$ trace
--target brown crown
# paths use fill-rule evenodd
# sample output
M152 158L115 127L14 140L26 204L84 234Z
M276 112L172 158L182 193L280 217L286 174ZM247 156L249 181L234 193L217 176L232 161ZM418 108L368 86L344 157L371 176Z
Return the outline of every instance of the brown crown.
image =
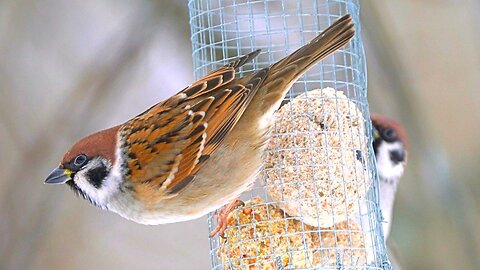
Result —
M409 148L409 144L408 137L405 131L401 125L395 120L391 118L381 115L372 113L371 115L371 119L373 123L374 126L380 126L384 128L392 128L397 132L399 140L404 144L407 149Z
M115 155L117 136L117 132L121 126L116 126L114 127L100 131L83 138L73 145L71 149L63 156L62 164L70 161L75 157L80 154L84 154L88 156L88 157L101 156L109 160L113 163L115 162Z

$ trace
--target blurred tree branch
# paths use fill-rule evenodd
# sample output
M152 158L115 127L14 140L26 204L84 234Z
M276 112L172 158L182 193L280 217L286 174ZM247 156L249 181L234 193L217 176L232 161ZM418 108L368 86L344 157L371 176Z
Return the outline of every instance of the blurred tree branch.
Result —
M2 70L2 66L0 66L0 79L1 83L0 92L0 122L3 127L3 129L7 134L13 142L15 146L22 145L23 141L21 139L22 137L16 126L15 119L11 117L11 112L10 108L11 104L11 98L9 97L9 93L8 89L11 89L10 84L9 78L3 75L7 73Z
M21 158L16 167L11 169L5 179L28 179L30 170L24 170L25 165L37 168L42 157L51 155L55 147L56 140L51 138L51 129L56 128L55 136L71 138L81 130L88 130L92 128L90 123L87 119L101 106L105 105L106 101L115 91L115 84L130 69L153 37L153 27L158 23L145 13L141 13L134 18L130 24L110 38L111 42L107 42L94 61L83 73L76 85L63 99L62 106L53 108L51 115L43 130L36 134L30 134L36 137L31 144L25 145L21 142L22 147ZM8 220L7 229L11 232L10 237L4 244L7 248L0 258L0 269L11 269L12 263L22 263L15 269L29 269L29 259L35 251L36 245L44 235L55 216L44 213L56 213L48 209L54 208L56 203L60 201L59 194L52 192L43 196L36 206L40 211L36 211L34 216L25 217L19 211L18 207L11 203L15 197L21 196L23 190L32 188L30 181L8 181L1 197L1 207L3 212L7 213L6 219ZM112 44L121 43L117 51L112 53ZM28 241L19 241L14 236L22 234L22 239L28 239ZM26 218L29 222L18 222L19 218ZM79 125L67 125L63 123L82 123ZM11 132L16 131L12 122ZM77 105L84 103L83 107ZM11 136L16 137L13 132ZM83 108L81 112L78 108Z
M395 102L399 104L401 109L397 111L403 121L415 147L410 150L409 167L414 167L409 171L419 172L414 178L421 179L425 183L436 182L431 185L427 185L430 194L435 196L437 212L448 216L457 227L457 233L462 236L463 241L466 245L463 251L470 258L465 262L466 266L469 262L480 266L480 243L477 231L476 209L471 194L467 192L459 181L452 182L449 167L442 158L444 155L444 151L439 143L434 141L428 124L431 119L426 119L425 114L422 110L424 106L416 95L420 91L401 56L401 50L393 39L392 34L393 29L389 28L382 18L385 13L379 10L379 6L370 1L363 1L362 10L368 10L368 16L362 16L362 27L375 58L379 63L382 69L382 75L387 77L390 88L384 90L390 90ZM431 265L424 264L416 266L427 269ZM417 192L416 196L423 196ZM422 182L418 180L418 186ZM430 229L435 228L431 225Z

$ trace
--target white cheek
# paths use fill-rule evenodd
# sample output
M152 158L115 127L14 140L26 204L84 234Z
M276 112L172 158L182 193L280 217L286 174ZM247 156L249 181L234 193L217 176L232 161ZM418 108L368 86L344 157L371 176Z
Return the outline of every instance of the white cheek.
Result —
M76 174L74 180L77 186L83 191L92 199L98 203L102 203L103 199L98 189L93 186L87 179L85 176L85 172L81 171Z
M378 149L377 156L377 165L380 178L391 179L398 178L402 176L404 170L404 166L403 162L395 164L391 161L390 156L390 151L397 150L402 151L404 146L399 142L391 143L383 142Z
M103 208L107 207L110 200L113 196L118 193L119 189L119 185L121 180L121 176L120 172L119 165L115 164L111 169L109 174L106 179L102 182L102 186L99 188L94 187L88 180L85 175L86 171L81 171L76 174L74 180L77 186L92 200L99 206ZM91 164L91 168L95 166L95 164ZM102 161L98 160L96 165Z
M104 194L106 194L107 197L111 198L115 195L118 194L120 188L119 188L123 180L121 169L121 165L123 161L121 154L121 150L117 147L116 154L116 158L117 162L114 164L110 171L110 172L101 189Z

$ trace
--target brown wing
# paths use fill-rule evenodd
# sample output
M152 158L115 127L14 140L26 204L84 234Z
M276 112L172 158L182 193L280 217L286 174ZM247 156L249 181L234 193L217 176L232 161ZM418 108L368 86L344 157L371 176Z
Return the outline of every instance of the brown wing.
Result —
M169 99L154 106L140 115L126 123L122 128L122 135L125 140L125 147L129 172L138 192L151 193L141 196L145 198L156 197L157 191L165 191L174 195L195 178L195 175L221 143L237 122L255 94L258 87L265 77L267 70L261 70L245 78L234 80L237 63L220 68L194 83ZM252 55L247 55L235 61L243 65Z

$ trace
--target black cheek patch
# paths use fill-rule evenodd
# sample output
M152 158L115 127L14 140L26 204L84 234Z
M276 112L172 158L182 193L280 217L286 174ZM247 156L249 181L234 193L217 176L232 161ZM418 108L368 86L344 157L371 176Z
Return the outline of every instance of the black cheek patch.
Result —
M102 185L104 180L108 174L108 171L106 167L104 166L99 166L88 171L86 174L88 180L95 188L99 189Z
M405 160L405 156L404 151L394 150L393 150L389 152L390 158L395 165L399 163L404 161Z

